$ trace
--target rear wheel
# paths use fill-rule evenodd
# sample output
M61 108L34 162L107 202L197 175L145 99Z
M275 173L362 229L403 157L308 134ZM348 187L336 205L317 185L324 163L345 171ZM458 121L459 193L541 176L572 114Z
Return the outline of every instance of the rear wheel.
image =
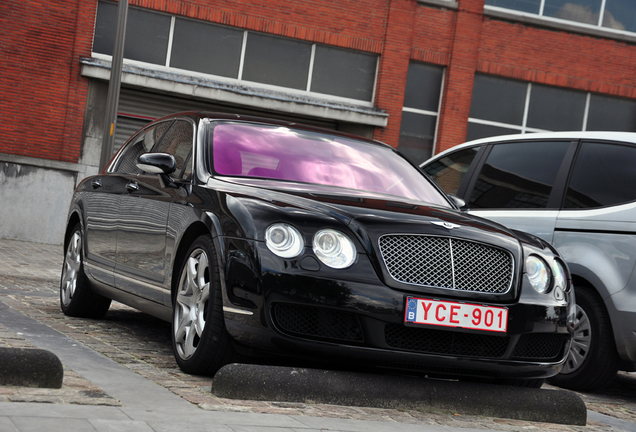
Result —
M209 236L200 236L190 247L181 266L180 275L173 299L173 314L172 335L174 355L179 366L184 372L202 375L212 375L222 366L230 362L234 355L233 346L224 324L219 271L213 243Z
M63 313L67 316L99 319L103 317L107 312L111 303L111 300L93 292L91 288L87 277L84 272L82 257L82 249L83 241L81 227L78 223L73 229L65 254L60 285L60 302Z
M618 366L618 356L615 345L611 324L606 310L602 301L595 291L585 286L580 286L575 288L576 308L576 314L573 341L565 365L560 374L550 379L552 384L565 388L582 391L591 391L599 389L608 383L616 374Z

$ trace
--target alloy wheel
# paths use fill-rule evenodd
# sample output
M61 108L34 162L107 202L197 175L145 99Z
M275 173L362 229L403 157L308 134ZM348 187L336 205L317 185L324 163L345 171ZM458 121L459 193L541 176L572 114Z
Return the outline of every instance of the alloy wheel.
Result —
M177 351L180 357L185 360L191 358L199 345L206 323L206 315L210 294L209 262L207 254L201 249L195 249L188 258L181 277L175 303L173 325L173 329Z
M72 234L65 257L64 262L61 286L61 299L64 306L68 306L76 293L78 279L81 268L81 234L77 231Z

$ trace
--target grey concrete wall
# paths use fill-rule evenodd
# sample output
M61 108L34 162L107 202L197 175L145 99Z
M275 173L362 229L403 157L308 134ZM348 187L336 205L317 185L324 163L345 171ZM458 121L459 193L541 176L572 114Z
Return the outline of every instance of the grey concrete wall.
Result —
M0 162L0 237L51 244L62 244L66 219L76 180L78 173L46 167L7 162Z

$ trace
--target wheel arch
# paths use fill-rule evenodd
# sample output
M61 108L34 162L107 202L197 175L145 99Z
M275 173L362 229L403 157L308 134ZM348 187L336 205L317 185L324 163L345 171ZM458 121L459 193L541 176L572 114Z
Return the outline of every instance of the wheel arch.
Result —
M614 320L617 319L615 315L611 313L613 308L609 299L609 294L603 284L598 280L596 284L576 273L572 272L572 279L575 292L575 299L576 297L576 288L582 286L588 288L592 294L596 296L600 305L602 305L608 317L612 332L614 345L620 354L621 350L617 341L621 340L622 336L617 330L620 326L617 326ZM605 292L606 297L604 297L603 292ZM600 286L601 290L598 290Z
M72 233L75 226L78 224L82 225L82 221L80 216L77 211L73 211L69 216L67 222L66 228L64 236L63 247L64 245L64 252L67 249L70 239Z
M171 281L172 281L170 289L171 295L171 299L172 301L179 282L179 273L185 256L191 244L199 237L203 235L211 235L211 228L202 221L197 221L189 226L183 234L180 239L174 255L174 258L171 273ZM212 235L213 238L216 236Z

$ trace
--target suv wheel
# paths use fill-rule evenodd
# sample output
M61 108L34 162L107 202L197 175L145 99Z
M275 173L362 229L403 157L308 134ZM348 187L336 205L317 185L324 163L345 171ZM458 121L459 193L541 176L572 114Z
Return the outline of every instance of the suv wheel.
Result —
M607 384L616 374L618 365L618 356L615 345L610 320L602 301L593 289L585 286L575 287L576 313L573 341L565 364L560 374L550 380L552 384L565 388L582 391L592 391L600 388Z

